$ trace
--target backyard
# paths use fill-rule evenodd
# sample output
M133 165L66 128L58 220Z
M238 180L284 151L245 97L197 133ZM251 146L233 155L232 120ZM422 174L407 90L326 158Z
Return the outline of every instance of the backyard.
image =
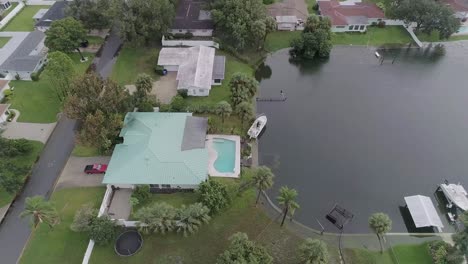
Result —
M40 80L36 82L32 81L11 81L9 86L14 87L14 92L9 100L12 108L21 111L18 120L20 122L47 123L56 122L58 117L56 117L60 110L60 102L50 85L44 78L40 78ZM70 56L75 63L77 73L84 73L87 68L93 60L93 54L84 53L84 56L88 57L88 61L84 63L79 62L79 55L74 53L70 55Z
M69 227L72 222L76 211L84 204L91 204L98 208L105 192L105 188L74 188L72 189L63 189L53 193L51 200L55 205L59 213L61 220L60 224L51 229L45 225L41 225L33 232L29 241L19 262L27 264L30 263L38 264L45 263L81 263L85 251L89 240L86 234L73 232Z
M41 9L47 9L51 7L49 6L31 5L25 7L1 30L4 31L33 31L34 29L34 25L33 16Z
M137 75L141 73L146 73L150 75L156 81L159 77L155 72L155 68L159 52L159 48L152 48L144 47L146 48L123 47L119 53L117 60L112 70L111 79L117 82L122 85L133 84L136 79Z
M31 142L33 146L33 150L28 155L22 156L18 156L14 158L7 158L9 163L10 162L19 166L23 166L32 167L39 156L44 145L43 143L36 141L31 141ZM11 202L15 195L7 193L1 186L0 189L0 208L6 205ZM25 178L28 175L24 175Z

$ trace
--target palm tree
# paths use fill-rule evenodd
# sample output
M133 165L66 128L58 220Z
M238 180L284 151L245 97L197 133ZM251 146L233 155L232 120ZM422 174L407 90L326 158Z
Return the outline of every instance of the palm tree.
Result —
M151 232L165 234L165 233L173 230L175 222L174 222L176 211L174 207L164 202L160 203L157 203L151 206L142 208L136 212L135 216L140 222L139 228L142 232L147 233Z
M59 223L60 221L58 214L54 206L51 202L45 200L44 196L36 196L32 197L27 197L25 203L25 209L20 215L21 218L26 217L31 217L31 227L36 228L39 223L46 223L51 229L55 225Z
M316 239L307 238L304 243L300 244L299 251L301 263L310 264L327 264L329 261L329 255L328 251L327 246L323 241Z
M283 206L283 218L281 223L281 227L283 226L285 219L288 214L289 211L294 211L300 207L298 203L294 200L296 199L298 195L297 191L286 186L284 186L280 188L280 193L278 197L277 198L279 204Z
M248 121L253 118L254 112L254 111L251 103L245 101L236 106L236 112L239 116L241 120L241 124L243 128L244 122L244 121Z
M231 115L232 111L231 105L228 102L224 101L220 101L216 106L215 110L216 114L220 115L222 119L222 123L224 124L224 120L226 116L227 117Z
M258 189L258 193L256 201L255 205L256 204L258 204L261 192L268 189L272 187L273 183L274 174L272 172L269 167L264 166L262 166L255 169L253 177L253 182L257 189Z
M185 237L189 234L192 234L196 232L202 224L208 223L210 219L209 213L209 209L201 203L195 203L187 207L183 206L178 210L176 224L175 224L177 233L182 232Z
M381 252L382 254L383 252L383 246L382 241L383 237L387 232L391 230L392 226L392 222L388 215L384 213L373 213L369 219L369 224L370 228L374 231L378 238L380 244Z

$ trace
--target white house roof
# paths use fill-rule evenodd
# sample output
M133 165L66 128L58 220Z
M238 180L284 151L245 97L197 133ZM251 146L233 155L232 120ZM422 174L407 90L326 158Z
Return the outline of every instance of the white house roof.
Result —
M426 227L431 226L438 227L442 228L443 226L442 222L430 198L426 196L418 195L413 196L405 197L405 201L407 205L416 227Z
M276 21L279 23L296 23L298 19L297 18L296 16L276 16Z
M165 66L179 66L176 79L178 80L178 89L186 89L190 87L195 87L203 89L211 89L212 78L215 53L215 49L210 47L200 46L195 47L185 48L162 48L159 54L158 65Z

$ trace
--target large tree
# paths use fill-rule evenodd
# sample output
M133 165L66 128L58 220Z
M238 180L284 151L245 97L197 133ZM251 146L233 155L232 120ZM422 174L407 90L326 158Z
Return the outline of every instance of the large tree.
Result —
M246 101L238 104L235 111L237 115L239 115L240 120L241 118L241 123L242 127L244 126L244 122L249 121L254 117L254 110L251 102Z
M232 110L231 106L228 102L224 101L220 101L215 107L215 113L221 117L222 121L223 125L224 124L225 118L230 116L232 112Z
M79 136L79 140L87 145L97 147L100 152L104 153L108 152L111 148L113 144L117 143L119 133L122 127L123 123L123 115L117 113L105 115L101 110L97 110L94 114L88 114L84 122L81 130Z
M282 219L281 226L283 226L287 215L290 214L292 215L296 209L300 207L296 200L296 199L298 195L297 191L286 186L284 186L280 188L280 192L278 197L277 198L278 203L283 207L283 217Z
M151 103L150 92L152 91L153 81L153 79L147 74L143 73L138 75L136 80L135 82L136 90L133 94L134 100L134 104L139 108L145 104L149 102Z
M273 259L263 247L258 245L254 242L248 239L247 234L238 232L230 237L230 244L229 248L222 253L218 258L216 262L218 264L235 264L248 263L269 264L273 263Z
M107 28L110 26L109 10L110 6L110 0L75 0L70 2L66 11L67 15L71 16L76 19L82 22L85 28L89 30L97 29L99 30Z
M144 207L138 210L134 217L140 221L138 228L145 233L159 233L164 234L175 229L175 217L177 212L174 207L164 202L161 203L156 203L148 207Z
M233 74L229 83L229 85L231 92L231 102L236 110L239 104L243 102L249 102L256 93L259 85L257 81L253 78L243 73L238 72Z
M159 41L162 35L167 32L170 27L175 16L175 12L174 1L168 0L112 0L111 8L114 24L117 28L121 36L124 40L140 44L146 44L152 41Z
M212 4L212 14L216 29L218 33L225 43L228 43L236 48L242 50L248 47L257 46L257 49L260 44L260 40L264 39L269 30L271 23L267 21L267 15L265 7L261 0L215 0Z
M51 202L45 200L43 196L35 196L33 197L27 197L25 201L25 209L20 215L21 218L25 217L29 217L31 220L31 226L35 228L38 224L43 223L47 224L51 228L60 222L59 216L54 206Z
M66 53L70 53L74 51L78 51L84 61L84 59L79 49L80 45L86 38L86 31L81 22L71 17L68 17L63 19L54 21L52 22L50 27L45 33L46 35L45 44L49 49L51 51L60 51Z
M256 168L253 173L253 179L252 179L255 186L258 190L258 194L256 200L256 204L257 204L260 197L261 192L266 190L272 187L273 185L273 181L274 175L272 171L268 167L264 166L259 166L261 167Z
M199 196L198 200L210 209L210 214L215 214L221 210L222 208L226 207L229 202L230 197L229 196L227 189L225 185L219 182L213 180L209 180L200 184L197 190Z
M464 212L461 216L460 219L462 222L465 228L458 232L453 236L453 240L455 241L455 245L463 254L468 255L468 212Z
M200 203L195 203L188 206L183 205L180 209L177 210L175 226L176 232L184 234L182 235L187 236L194 233L198 230L200 226L209 222L211 218L209 215L209 208Z
M73 62L65 53L59 51L55 51L48 54L48 62L43 74L48 81L55 92L59 100L63 102L68 95L70 88L72 82L75 76L75 70Z
M323 241L316 239L307 238L299 247L299 255L301 263L308 264L328 264L330 257L328 252L327 245Z
M387 232L391 230L392 226L392 222L388 215L384 213L373 213L369 219L369 226L374 232L377 236L380 244L381 252L382 254L383 252L383 245L382 241L384 236Z
M318 57L328 57L330 53L332 48L331 35L331 23L329 18L314 15L310 15L305 24L304 29L301 34L301 36L291 41L291 47L290 54L293 58L300 59L312 59Z
M390 0L386 2L386 15L391 18L403 20L407 23L416 23L415 32L421 31L430 35L435 30L439 32L439 37L442 39L447 39L454 33L457 31L460 25L460 20L454 16L453 10L448 6L442 2L431 0Z

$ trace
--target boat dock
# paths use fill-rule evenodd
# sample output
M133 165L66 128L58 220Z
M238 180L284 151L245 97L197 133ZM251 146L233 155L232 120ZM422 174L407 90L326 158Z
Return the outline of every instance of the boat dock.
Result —
M270 101L268 102L277 101L286 101L287 98L285 97L277 98L271 97L273 98L258 98L257 96L256 101Z
M450 184L447 182L445 183L440 185L438 189L442 191L447 199L449 203L449 207L452 207L454 205L461 209L463 211L468 211L468 199L467 192L461 184Z

